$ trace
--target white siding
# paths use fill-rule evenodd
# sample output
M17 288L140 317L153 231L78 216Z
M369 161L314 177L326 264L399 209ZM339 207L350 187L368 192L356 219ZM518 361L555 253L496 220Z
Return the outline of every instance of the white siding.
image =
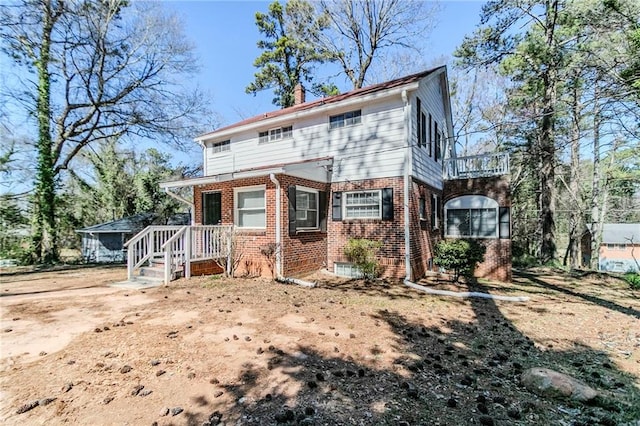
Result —
M445 140L449 137L448 133L446 117L446 112L441 84L441 75L438 74L425 79L421 82L419 87L414 93L411 100L412 105L410 138L412 147L412 175L426 183L438 189L443 189L442 166L442 157L444 156ZM420 98L421 102L422 110L426 112L428 121L428 114L431 114L433 120L438 123L438 130L443 132L443 136L441 143L442 150L441 157L437 163L432 156L430 157L426 147L418 147L417 140L416 97Z
M404 118L403 103L399 94L396 98L339 109L333 109L329 112L307 117L294 122L280 124L275 127L293 126L293 137L279 141L258 143L258 133L274 127L266 123L263 128L238 133L231 137L231 152L212 154L207 151L205 174L211 175L260 167L277 165L324 157L334 157L333 182L374 178L402 176L405 150L404 135ZM329 116L355 110L362 110L361 124L329 130Z

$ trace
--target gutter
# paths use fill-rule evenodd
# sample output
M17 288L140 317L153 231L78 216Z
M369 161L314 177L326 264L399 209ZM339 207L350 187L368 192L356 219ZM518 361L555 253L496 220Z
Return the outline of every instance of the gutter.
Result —
M411 106L407 90L402 90L402 99L404 103L404 139L407 144L407 150L405 154L404 181L404 192L403 197L404 201L403 205L404 209L404 229L405 251L405 263L406 279L408 280L412 279L411 260L410 233L410 213L409 209L410 179L410 172L412 165L412 145L410 142L410 128Z

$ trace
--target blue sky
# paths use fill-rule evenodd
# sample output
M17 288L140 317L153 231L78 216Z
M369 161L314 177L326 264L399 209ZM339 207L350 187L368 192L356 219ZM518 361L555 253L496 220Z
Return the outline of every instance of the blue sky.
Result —
M191 41L202 66L196 82L211 98L212 104L219 125L227 125L258 114L277 109L271 102L273 94L269 91L253 96L245 93L245 87L251 82L256 71L252 64L260 52L256 46L260 36L255 23L256 11L267 12L270 1L165 0L161 3L168 10L176 13L183 21L185 34ZM434 31L425 41L426 55L425 62L432 66L440 65L450 57L465 35L471 33L479 22L479 14L483 1L452 0L442 0ZM158 142L152 142L156 148L172 155L174 163L192 164L201 161L201 149L194 141L190 152L184 153ZM0 192L11 191L20 191L20 184L11 179L9 183L0 180ZM146 149L149 144L135 141L130 144L138 150ZM4 55L0 61L0 68L6 66ZM342 87L339 81L334 82L343 90L348 90L349 86Z
M257 11L267 12L269 1L220 1L164 1L165 7L181 16L184 22L186 35L194 44L202 65L198 84L211 95L213 100L213 108L220 116L220 125L230 124L250 116L277 109L271 102L273 96L271 92L262 93L254 97L245 93L245 88L252 80L256 69L251 65L260 52L256 46L260 36L256 27L254 16ZM425 41L429 58L425 58L427 63L442 62L446 57L450 57L465 35L471 33L479 21L479 12L484 1L441 1L437 24L429 39Z

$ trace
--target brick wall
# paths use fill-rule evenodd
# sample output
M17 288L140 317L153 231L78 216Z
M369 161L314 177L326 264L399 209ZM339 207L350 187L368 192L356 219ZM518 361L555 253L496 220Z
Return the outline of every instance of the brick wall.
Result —
M511 198L510 183L507 176L452 180L445 182L442 205L454 198L464 195L484 195L497 201L500 207L511 207ZM512 279L512 268L511 239L479 239L486 247L485 261L478 266L475 275L480 278L485 278L509 283Z
M268 176L256 178L243 179L194 187L195 213L195 223L202 224L202 193L209 191L221 191L222 217L222 224L234 224L234 188L259 185L266 185L266 231L246 231L238 230L236 238L236 253L241 256L236 272L237 276L258 276L273 277L275 273L275 255L271 256L267 255L269 249L273 247L276 240L275 235L276 215L275 200L276 194L275 185ZM314 271L326 266L327 253L326 232L315 231L311 232L300 232L294 236L288 236L288 197L287 190L290 185L303 186L321 191L328 192L328 184L321 183L285 175L276 175L281 187L281 204L282 272L284 276L295 276Z
M214 260L207 260L203 261L197 261L191 263L191 276L211 275L220 274L224 272L223 268Z
M434 247L440 239L442 226L442 203L440 203L440 208L437 214L438 222L435 227L431 221L432 215L431 195L436 194L441 201L442 192L414 178L411 183L410 200L409 204L410 214L411 255L412 275L411 279L415 280L424 276L427 271L433 270L433 264L432 260ZM422 197L425 201L425 211L424 218L420 218L420 200Z
M365 238L384 242L379 254L378 258L382 268L382 276L386 277L401 278L406 275L404 260L405 251L404 242L404 222L403 195L404 181L402 177L392 178L374 179L349 182L337 182L332 184L332 191L345 191L393 188L393 207L394 213L392 221L388 221L369 219L347 220L335 221L331 219L332 203L332 197L329 197L329 206L327 251L328 269L333 272L334 262L348 262L343 252L345 246L350 238Z
M282 193L282 264L284 276L294 276L319 270L327 266L327 231L299 231L294 235L289 235L288 228L289 219L288 204L288 194L287 190L290 185L303 186L325 192L328 200L330 196L328 184L308 180L287 175L278 175L277 177L281 185ZM323 208L328 209L327 204Z
M378 256L384 277L405 278L404 213L403 205L404 181L402 177L325 184L285 175L278 175L281 186L282 271L284 276L295 276L314 271L324 267L332 271L336 262L348 262L342 251L350 238L366 238L382 241L383 245ZM476 179L447 181L443 193L417 180L412 180L409 199L410 221L412 280L420 278L430 269L434 246L441 237L444 224L444 204L450 199L463 195L485 195L498 201L500 207L511 207L509 183L506 178L482 178ZM269 257L263 251L275 243L275 186L267 176L198 186L194 188L195 212L195 223L202 223L202 191L220 191L222 204L222 224L234 224L234 188L258 185L266 185L266 208L267 228L263 231L239 231L236 240L236 252L242 255L235 274L241 276L273 276L275 256ZM332 205L331 191L346 191L376 189L393 188L394 219L390 221L368 219L333 221L331 217ZM287 189L291 184L327 192L327 231L299 232L291 237L288 232L288 198ZM511 241L507 239L488 239L483 241L487 247L485 262L478 267L477 276L504 281L511 281ZM434 230L431 222L431 193L441 196L438 227ZM425 220L419 218L419 198L424 198L426 203Z
M234 244L235 258L238 259L235 276L272 276L272 266L267 257L260 250L275 241L275 186L268 177L258 177L204 185L194 186L195 224L202 224L202 192L215 191L221 192L221 202L222 224L234 224L234 188L261 185L266 185L266 218L267 226L265 230L237 231Z

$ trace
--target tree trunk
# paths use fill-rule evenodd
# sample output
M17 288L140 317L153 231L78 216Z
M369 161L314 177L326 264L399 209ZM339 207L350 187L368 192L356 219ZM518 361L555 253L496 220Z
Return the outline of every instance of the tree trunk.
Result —
M51 112L50 107L50 81L51 77L49 71L51 38L54 22L54 16L51 3L48 1L43 4L42 41L39 54L36 63L38 78L38 96L36 109L38 126L37 161L33 219L33 232L32 239L35 261L49 263L58 260L57 247L57 236L55 220L55 191L53 150L50 123Z
M599 92L597 84L594 89L593 132L593 175L591 201L591 253L590 266L592 270L597 270L599 266L598 257L599 259L599 249L602 231L600 213L600 195L602 179L602 174L600 158L600 123L601 121L599 103Z
M556 153L554 136L558 72L555 65L554 33L558 6L557 1L548 1L546 7L546 44L550 54L548 60L549 62L542 72L542 76L544 92L542 103L542 118L540 124L540 133L539 137L540 149L540 167L538 175L540 182L540 222L542 237L540 255L540 262L545 263L553 261L556 253L555 230L555 204L556 200L555 181L555 159Z
M574 203L574 208L570 210L570 223L569 244L568 248L570 268L575 269L581 266L579 244L582 227L582 215L583 213L579 195L580 189L579 181L580 177L580 153L579 151L581 134L580 127L580 121L582 112L580 102L579 75L575 75L573 80L572 107L571 149L570 174L570 178L569 191Z

